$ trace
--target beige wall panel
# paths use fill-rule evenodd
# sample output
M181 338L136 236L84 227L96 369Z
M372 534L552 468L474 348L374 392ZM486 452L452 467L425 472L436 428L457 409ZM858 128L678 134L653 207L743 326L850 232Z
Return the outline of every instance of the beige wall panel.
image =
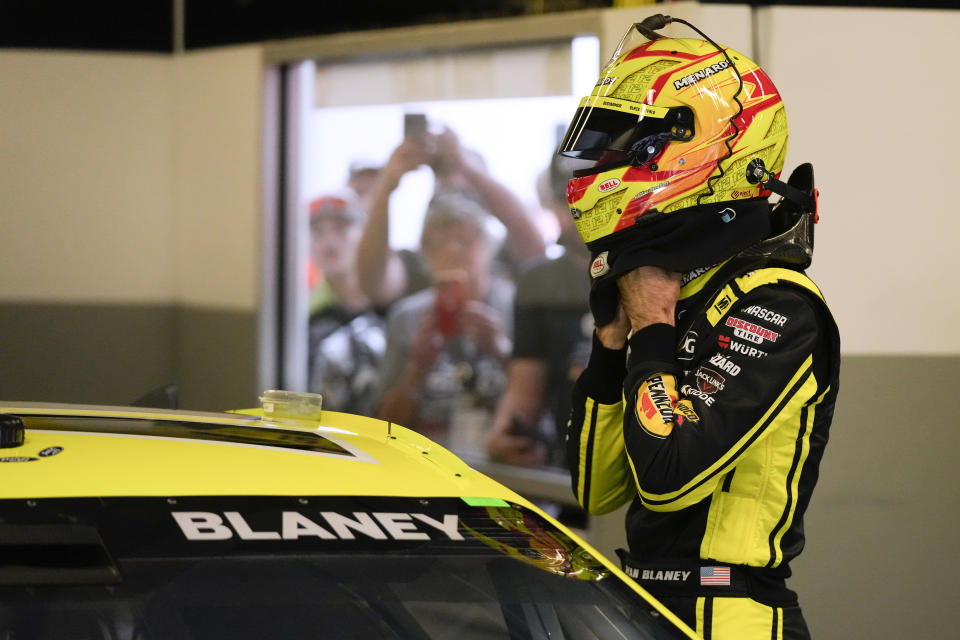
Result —
M315 96L317 107L387 104L438 100L479 99L492 97L520 97L566 95L570 93L570 44L566 42L502 48L434 53L389 60L346 62L335 65L321 65L317 67Z
M950 412L932 411L917 419L908 408L916 397L941 398L955 394L960 361L957 357L877 356L846 356L843 362L836 411L819 481L804 521L807 545L800 557L790 564L795 576L787 583L798 592L813 638L855 640L956 638L955 610L960 597L960 583L951 567L960 520L960 485L956 480L955 465L960 453L955 416Z
M172 122L171 65L169 57L67 52L0 51L3 89L0 93L0 194L0 228L4 244L0 257L0 299L32 301L124 302L152 302L169 300L174 290L171 247L172 169Z
M960 334L948 328L960 310L955 274L960 273L960 253L955 246L960 227L954 205L960 129L954 123L960 93L954 81L954 43L960 28L960 11L818 8L773 8L760 13L761 61L784 96L791 124L787 170L804 161L813 161L821 194L821 222L818 226L816 257L810 273L823 289L840 323L845 353L960 354Z
M259 46L243 46L175 56L175 147L174 155L175 191L176 299L180 304L213 308L252 310L259 304L260 161L261 103L263 69Z

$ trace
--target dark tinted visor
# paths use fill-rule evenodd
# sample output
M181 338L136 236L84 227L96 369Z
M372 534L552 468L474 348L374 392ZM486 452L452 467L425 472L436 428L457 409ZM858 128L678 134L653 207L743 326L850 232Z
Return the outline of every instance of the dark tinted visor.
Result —
M582 100L560 146L559 153L568 157L596 160L600 158L608 151L626 151L632 142L647 135L667 130L665 119L669 109L640 104L629 101L590 96Z
M636 116L615 111L593 108L579 108L565 136L560 148L560 153L568 157L592 160L597 160L607 151L625 151L633 139L638 120Z
M692 116L687 109L669 109L620 100L591 96L581 102L559 148L559 153L567 157L588 161L595 166L604 166L620 164L627 162L626 154L635 142L658 133L672 132L677 134L677 139L688 139L692 132Z

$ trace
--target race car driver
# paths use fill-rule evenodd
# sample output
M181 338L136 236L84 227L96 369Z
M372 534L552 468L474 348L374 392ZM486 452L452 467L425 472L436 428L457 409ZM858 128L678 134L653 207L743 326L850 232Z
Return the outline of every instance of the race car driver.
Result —
M787 183L779 181L788 140L783 100L766 74L743 54L718 45L686 21L657 15L631 27L590 95L582 100L559 151L583 164L568 185L568 199L579 233L592 253L590 302L596 325L590 362L575 385L566 443L574 493L585 510L600 515L631 502L626 520L629 551L620 552L625 570L706 638L809 638L796 594L786 587L790 562L804 548L803 517L818 476L838 389L839 334L819 288L802 272L810 263L817 206L811 165L800 165ZM656 31L671 21L687 24L704 39L662 38ZM782 197L773 207L768 199L774 192Z

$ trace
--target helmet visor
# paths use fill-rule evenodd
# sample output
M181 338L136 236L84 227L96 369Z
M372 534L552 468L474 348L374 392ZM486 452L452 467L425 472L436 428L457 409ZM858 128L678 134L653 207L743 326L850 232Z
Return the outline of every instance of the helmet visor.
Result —
M628 163L627 153L635 142L651 135L670 131L671 126L667 121L668 109L627 101L594 96L590 96L582 100L558 150L561 155L586 161L593 166L614 166Z

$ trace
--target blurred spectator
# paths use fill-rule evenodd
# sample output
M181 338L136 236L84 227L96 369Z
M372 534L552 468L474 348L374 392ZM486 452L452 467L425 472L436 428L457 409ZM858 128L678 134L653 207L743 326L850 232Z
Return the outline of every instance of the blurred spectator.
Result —
M357 267L362 288L376 304L385 306L429 285L432 277L428 266L421 255L407 250L393 250L389 244L389 227L390 223L389 198L404 175L425 164L430 165L436 175L435 194L443 194L453 191L470 196L496 217L506 228L506 247L511 257L518 265L540 257L544 254L544 240L521 201L503 185L492 178L477 155L462 148L455 133L448 128L441 133L406 137L394 151L378 175L370 191L369 222L366 226L359 246Z
M364 211L369 211L370 207L373 188L383 167L371 163L358 161L350 163L347 186L353 190L357 195L357 199Z
M366 216L353 191L346 189L341 192L316 198L309 205L310 221L311 256L321 278L311 293L310 302L308 370L309 391L324 394L325 406L335 410L371 415L380 364L385 350L384 321L359 286L355 268L356 250Z
M542 206L555 214L560 229L558 257L542 260L523 273L518 280L514 316L515 344L509 364L507 389L498 406L487 442L487 450L492 460L527 466L564 465L562 435L570 409L570 390L589 357L593 324L587 304L590 286L588 272L590 257L576 230L566 199L567 176L555 158L538 179L538 191Z
M387 348L381 374L381 398L377 417L410 427L462 453L478 452L496 401L505 385L504 365L510 352L510 314L513 290L512 284L491 274L491 263L497 246L487 226L489 215L474 201L457 193L438 193L427 208L421 236L421 251L436 279L435 285L402 299L392 307L388 317Z

